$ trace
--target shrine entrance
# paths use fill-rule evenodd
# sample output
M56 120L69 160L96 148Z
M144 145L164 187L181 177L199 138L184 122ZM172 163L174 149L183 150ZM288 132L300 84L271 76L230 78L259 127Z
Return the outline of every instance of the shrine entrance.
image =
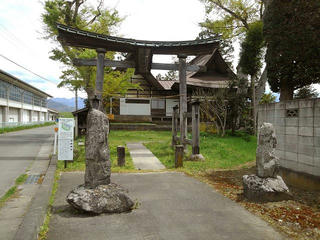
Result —
M172 119L173 123L173 145L181 144L180 149L186 150L186 144L192 144L193 148L193 154L200 154L199 141L199 120L193 120L193 136L192 140L187 140L187 120L190 114L187 113L187 85L186 80L187 72L198 72L205 71L206 67L202 65L190 65L186 63L187 56L195 56L212 53L218 48L219 42L219 38L212 38L203 40L181 41L148 41L131 39L109 36L81 30L63 25L59 24L57 26L59 34L58 39L62 45L66 45L76 47L94 49L97 51L97 59L74 59L73 62L76 66L97 66L95 95L100 102L102 97L104 74L104 67L114 67L122 69L131 68L135 68L135 73L143 76L155 87L161 88L160 84L153 76L150 71L153 70L175 70L179 71L179 111L176 109ZM156 63L152 61L154 54L175 55L179 58L179 64L163 63ZM105 52L110 51L125 53L129 53L127 59L123 61L110 60L105 58ZM152 111L163 111L164 107L161 102L154 102ZM194 112L192 116L199 118L198 113ZM180 137L176 136L178 131L180 132ZM179 118L179 129L177 125L178 121Z

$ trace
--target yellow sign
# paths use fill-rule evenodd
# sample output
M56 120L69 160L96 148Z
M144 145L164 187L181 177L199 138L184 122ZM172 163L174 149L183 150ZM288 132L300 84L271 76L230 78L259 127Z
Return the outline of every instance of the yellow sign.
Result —
M114 114L107 114L107 116L110 120L114 120Z

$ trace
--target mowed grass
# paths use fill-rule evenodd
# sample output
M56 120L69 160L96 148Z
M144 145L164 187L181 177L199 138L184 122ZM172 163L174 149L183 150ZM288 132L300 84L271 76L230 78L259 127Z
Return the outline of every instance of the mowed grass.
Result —
M213 134L201 133L200 153L205 157L205 161L200 162L184 161L184 165L182 169L189 172L204 171L210 169L228 169L236 167L249 162L255 161L256 143L256 137L238 133L237 136L229 136L221 137ZM171 146L171 131L111 131L109 137L110 156L112 163L112 172L124 172L134 170L134 166L128 150L126 147L126 165L123 167L117 167L117 146L120 145L126 146L126 142L143 142L146 147L165 165L167 169L174 169L174 151ZM58 168L63 171L74 171L78 170L83 171L85 170L85 146L78 146L79 141L85 142L83 137L75 142L74 162L69 162L67 169L64 169L64 165L62 161L58 163ZM188 151L191 155L191 146L188 146Z
M201 133L200 144L200 152L205 157L205 161L198 162L190 161L184 161L182 169L193 172L198 171L204 171L210 169L230 169L249 162L255 161L256 147L256 137L248 136L243 137L242 135L221 137L213 134ZM167 132L162 141L145 143L145 146L156 155L163 164L169 169L174 168L174 151L171 146L171 133ZM191 155L191 146L188 146L188 155Z

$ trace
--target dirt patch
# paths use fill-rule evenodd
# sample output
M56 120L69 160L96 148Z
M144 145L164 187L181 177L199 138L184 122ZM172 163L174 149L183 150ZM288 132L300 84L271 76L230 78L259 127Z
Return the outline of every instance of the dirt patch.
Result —
M246 166L250 168L218 171L211 171L204 173L201 177L205 179L209 184L213 185L215 189L227 197L241 205L254 214L262 218L291 239L320 239L320 191L307 191L289 186L290 191L293 195L293 200L269 203L254 203L246 201L243 196L242 176L248 174L254 174L256 170L255 166Z

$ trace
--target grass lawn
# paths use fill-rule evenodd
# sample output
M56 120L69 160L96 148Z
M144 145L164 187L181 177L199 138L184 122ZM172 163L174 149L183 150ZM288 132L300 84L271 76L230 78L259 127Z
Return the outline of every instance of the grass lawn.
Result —
M201 133L201 152L206 160L202 162L198 162L184 161L184 166L181 170L189 172L194 172L203 171L209 169L226 169L235 167L250 162L255 161L256 141L256 137L238 134L238 136L229 136L221 137L211 134ZM112 172L124 172L134 170L134 166L128 150L126 147L126 166L120 168L117 165L117 151L116 149L118 145L125 145L126 142L143 142L148 149L153 152L168 169L174 169L174 152L171 146L171 132L167 131L111 131L109 137L110 154L112 163ZM58 161L58 169L64 171L84 171L85 167L85 146L78 146L79 141L84 142L84 137L75 141L74 162L69 162L68 166L65 170L63 161ZM191 152L191 146L189 146L189 152Z
M205 161L201 162L185 161L184 162L183 170L192 172L199 171L203 171L209 169L226 169L235 167L250 162L255 161L256 149L256 137L240 134L237 136L230 136L220 137L213 134L201 133L200 148L201 154L205 157ZM159 141L145 143L145 146L156 155L163 164L169 169L174 168L174 151L171 147L171 132L163 132L163 138ZM191 146L188 146L188 152L191 153Z
M54 122L46 122L46 123L31 125L25 125L13 127L10 127L0 128L0 134L6 133L9 132L18 131L28 129L41 127L53 125L56 123Z

